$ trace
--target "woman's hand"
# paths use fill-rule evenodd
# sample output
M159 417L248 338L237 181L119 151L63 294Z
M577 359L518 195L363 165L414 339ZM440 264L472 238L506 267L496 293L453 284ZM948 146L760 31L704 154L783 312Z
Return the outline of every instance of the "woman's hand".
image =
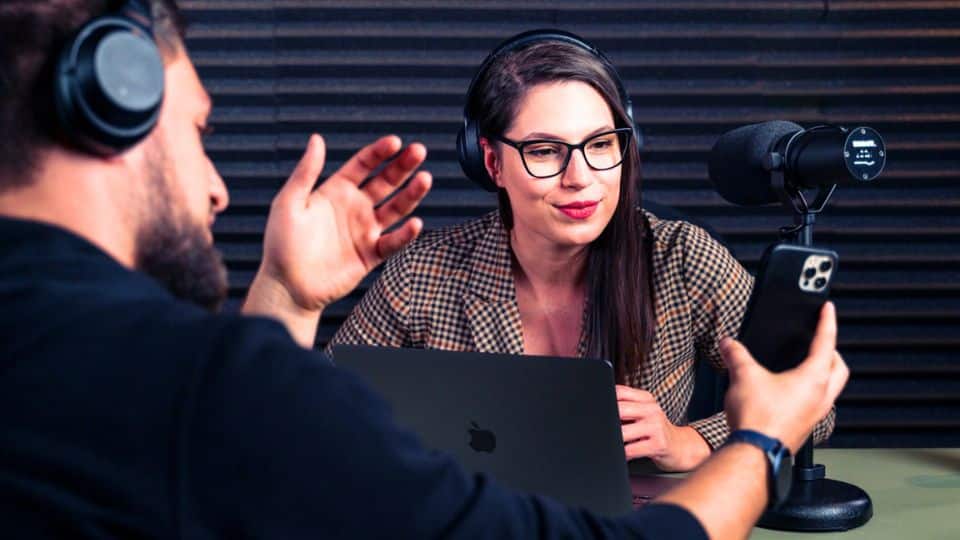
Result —
M646 391L617 384L616 391L627 460L644 457L651 458L660 469L667 471L687 471L696 467L710 455L710 447L694 428L686 426L676 426L668 419L652 394Z

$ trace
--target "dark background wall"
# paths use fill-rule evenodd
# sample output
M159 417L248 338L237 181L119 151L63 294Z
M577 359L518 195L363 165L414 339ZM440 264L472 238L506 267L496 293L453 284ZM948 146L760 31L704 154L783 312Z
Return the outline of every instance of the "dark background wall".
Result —
M711 189L705 169L706 154L718 135L738 125L782 118L805 124L870 125L887 140L889 155L886 173L869 188L840 190L816 229L816 242L839 251L842 265L834 288L841 324L840 347L854 374L841 400L834 446L960 446L960 119L960 1L592 1L582 0L461 2L454 1L182 0L190 21L189 48L216 103L208 149L231 189L232 206L216 225L216 237L231 270L231 296L236 306L257 267L268 202L297 161L310 131L324 133L329 146L327 172L333 171L358 147L388 131L427 144L436 185L419 212L428 228L446 226L492 209L494 200L462 178L453 149L466 85L484 55L503 38L523 30L547 26L569 29L600 45L620 69L645 134L645 196L703 219L722 233L743 263L753 272L763 248L790 218L778 208L742 209L725 204ZM324 344L371 282L368 278L354 294L328 309L317 339Z

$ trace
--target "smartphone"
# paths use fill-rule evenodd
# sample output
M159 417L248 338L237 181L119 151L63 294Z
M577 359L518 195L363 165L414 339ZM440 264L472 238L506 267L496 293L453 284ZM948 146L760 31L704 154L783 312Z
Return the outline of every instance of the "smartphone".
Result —
M833 277L837 269L838 255L833 251L791 244L782 243L771 245L764 253L738 339L743 343L758 361L768 369L775 372L791 369L803 361L807 354L818 323L821 309L828 298Z

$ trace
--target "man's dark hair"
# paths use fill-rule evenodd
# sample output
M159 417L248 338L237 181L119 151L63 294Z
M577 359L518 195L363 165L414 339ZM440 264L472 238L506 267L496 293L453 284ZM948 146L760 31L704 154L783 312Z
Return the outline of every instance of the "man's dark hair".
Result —
M91 19L120 7L124 2L113 0L3 0L0 4L0 117L0 192L29 184L41 153L57 141L54 125L53 76L59 52L70 37ZM151 7L154 22L153 29L160 50L167 56L181 48L185 28L182 15L174 0L145 0Z

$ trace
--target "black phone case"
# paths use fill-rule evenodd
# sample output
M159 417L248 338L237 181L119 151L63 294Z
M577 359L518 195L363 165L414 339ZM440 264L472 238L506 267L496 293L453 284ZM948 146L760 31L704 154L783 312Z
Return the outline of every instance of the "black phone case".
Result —
M819 319L820 310L829 296L830 287L837 269L838 255L833 251L790 244L774 244L768 248L764 254L738 339L746 346L757 360L768 369L777 372L786 370L796 366L806 357ZM829 261L829 271L823 272L823 261ZM826 280L822 287L817 287L819 278Z

